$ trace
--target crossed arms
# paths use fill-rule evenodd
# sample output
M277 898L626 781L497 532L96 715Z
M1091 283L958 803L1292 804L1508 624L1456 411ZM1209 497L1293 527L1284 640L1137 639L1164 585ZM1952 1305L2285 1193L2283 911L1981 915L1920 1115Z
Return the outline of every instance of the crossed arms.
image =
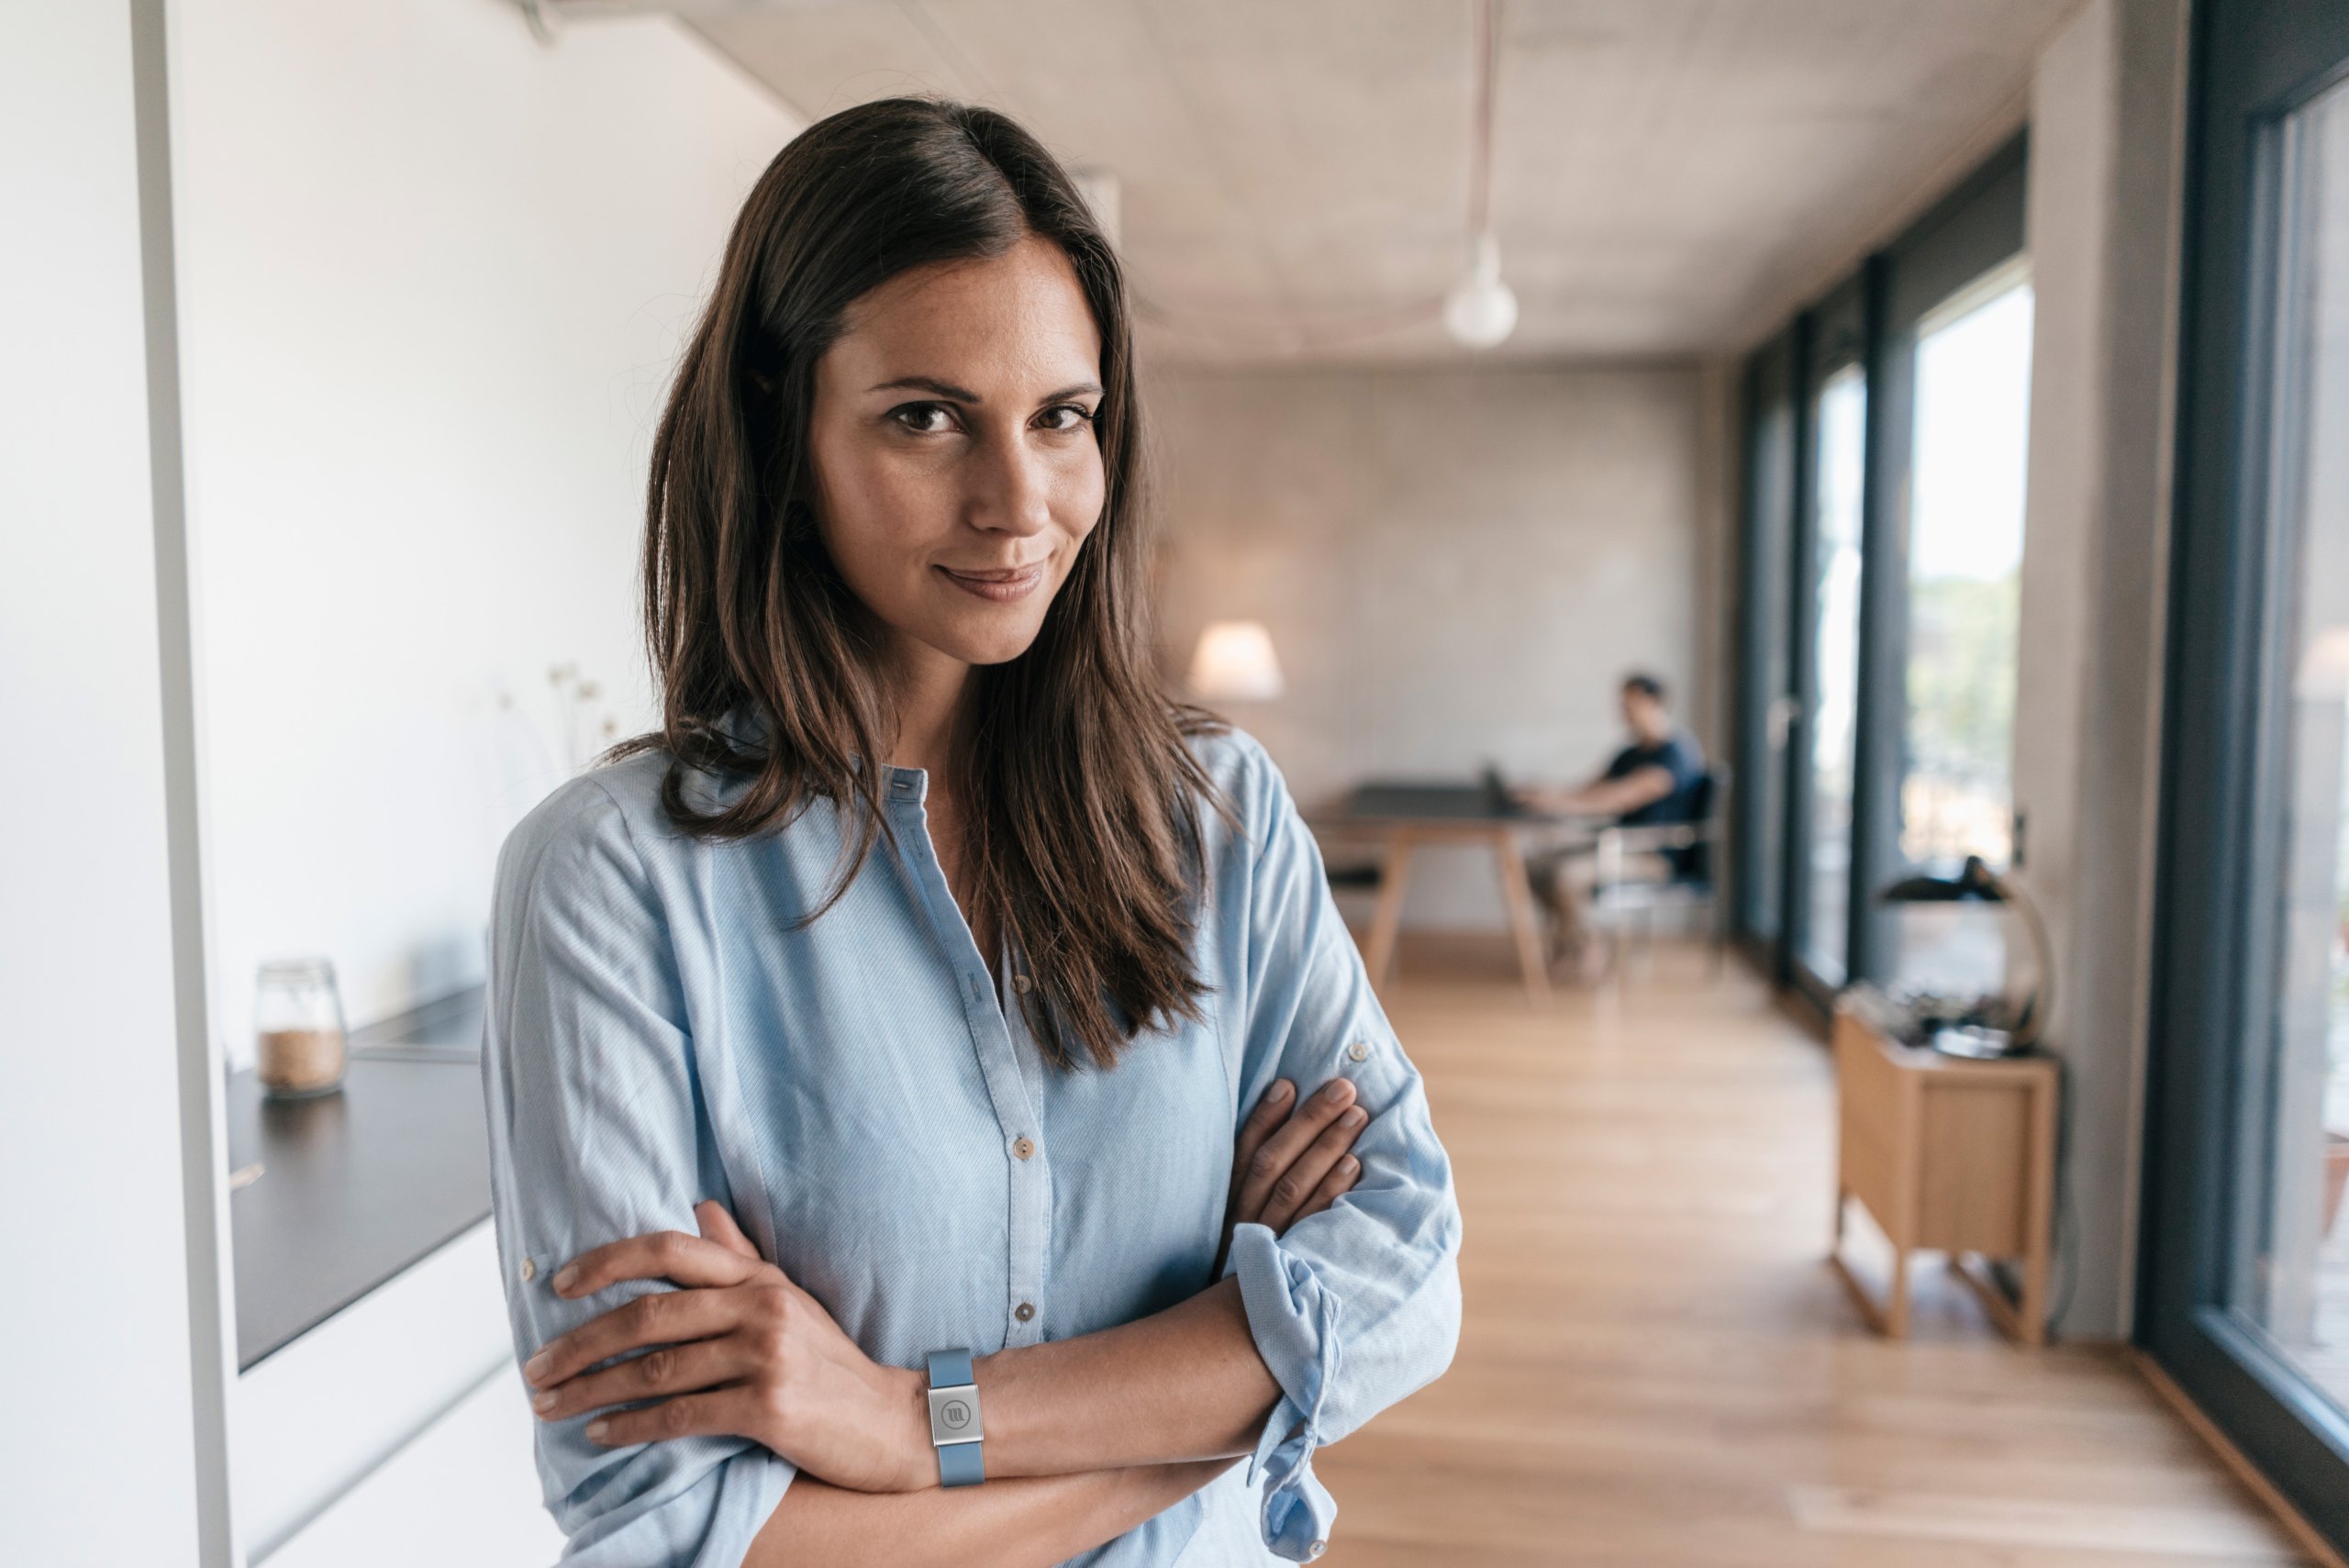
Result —
M666 1279L678 1290L639 1296L550 1341L525 1364L540 1419L553 1421L642 1400L588 1427L590 1440L610 1446L729 1434L755 1440L792 1461L799 1472L744 1558L745 1568L818 1563L1049 1565L1116 1537L1182 1499L1248 1454L1283 1392L1255 1347L1235 1276L1152 1317L1091 1335L996 1352L974 1363L987 1420L988 1486L948 1492L938 1485L920 1374L871 1362L814 1299L763 1258L718 1202L696 1205L699 1236L657 1231L595 1249L555 1275L555 1291L584 1299L627 1279ZM1293 1108L1288 1081L1277 1081L1242 1127L1235 1152L1226 1228L1251 1221L1278 1230L1325 1208L1353 1185L1360 1166L1348 1151L1364 1120L1350 1083L1340 1077Z

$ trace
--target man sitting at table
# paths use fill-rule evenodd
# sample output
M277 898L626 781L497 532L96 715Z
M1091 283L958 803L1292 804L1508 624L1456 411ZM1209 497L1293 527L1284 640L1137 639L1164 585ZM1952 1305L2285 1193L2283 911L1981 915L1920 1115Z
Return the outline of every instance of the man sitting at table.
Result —
M1522 805L1563 816L1601 819L1621 827L1643 827L1696 822L1706 763L1700 746L1672 717L1664 683L1649 673L1636 673L1625 676L1619 696L1629 740L1594 779L1575 788L1520 787L1510 792ZM1595 841L1586 840L1528 856L1528 879L1550 916L1552 965L1571 958L1578 973L1588 975L1595 955L1585 917L1598 873ZM1669 881L1697 873L1700 862L1692 848L1628 852L1617 875L1628 881Z

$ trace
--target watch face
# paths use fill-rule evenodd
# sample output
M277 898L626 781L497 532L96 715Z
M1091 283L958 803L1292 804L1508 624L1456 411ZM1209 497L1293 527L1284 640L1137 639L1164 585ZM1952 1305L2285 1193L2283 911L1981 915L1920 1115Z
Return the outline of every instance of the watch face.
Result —
M974 1386L963 1385L930 1389L928 1395L932 1443L942 1444L979 1440L983 1436L980 1408Z

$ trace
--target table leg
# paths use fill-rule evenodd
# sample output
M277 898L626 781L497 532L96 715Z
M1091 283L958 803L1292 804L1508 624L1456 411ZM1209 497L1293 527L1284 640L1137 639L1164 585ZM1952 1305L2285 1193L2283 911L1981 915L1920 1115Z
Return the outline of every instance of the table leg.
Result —
M1410 830L1398 828L1389 830L1377 904L1364 957L1368 977L1374 990L1383 990L1387 982L1397 948L1413 847Z
M1538 922L1538 917L1526 871L1514 834L1504 828L1495 835L1493 842L1503 895L1529 997L1537 1006L1549 1003L1552 994Z
M2032 1166L2027 1202L2028 1240L2019 1312L2021 1342L2036 1347L2045 1343L2052 1258L2052 1240L2058 1082L2051 1076L2036 1086L2031 1097Z

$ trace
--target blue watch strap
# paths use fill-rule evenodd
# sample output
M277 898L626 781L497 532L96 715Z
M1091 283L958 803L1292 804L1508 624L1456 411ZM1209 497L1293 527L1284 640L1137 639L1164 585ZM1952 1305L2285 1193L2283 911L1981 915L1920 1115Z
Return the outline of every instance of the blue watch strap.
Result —
M966 1485L983 1482L985 1477L981 1441L942 1445L937 1448L941 1482L944 1486Z
M941 1409L957 1413L942 1418L959 1423L978 1414L974 1362L969 1349L932 1351L927 1357L929 1383L931 1394L933 1445L938 1456L941 1484L949 1487L980 1483L985 1479L981 1440L939 1441ZM964 1388L970 1391L969 1400L953 1398L941 1405L937 1391Z

